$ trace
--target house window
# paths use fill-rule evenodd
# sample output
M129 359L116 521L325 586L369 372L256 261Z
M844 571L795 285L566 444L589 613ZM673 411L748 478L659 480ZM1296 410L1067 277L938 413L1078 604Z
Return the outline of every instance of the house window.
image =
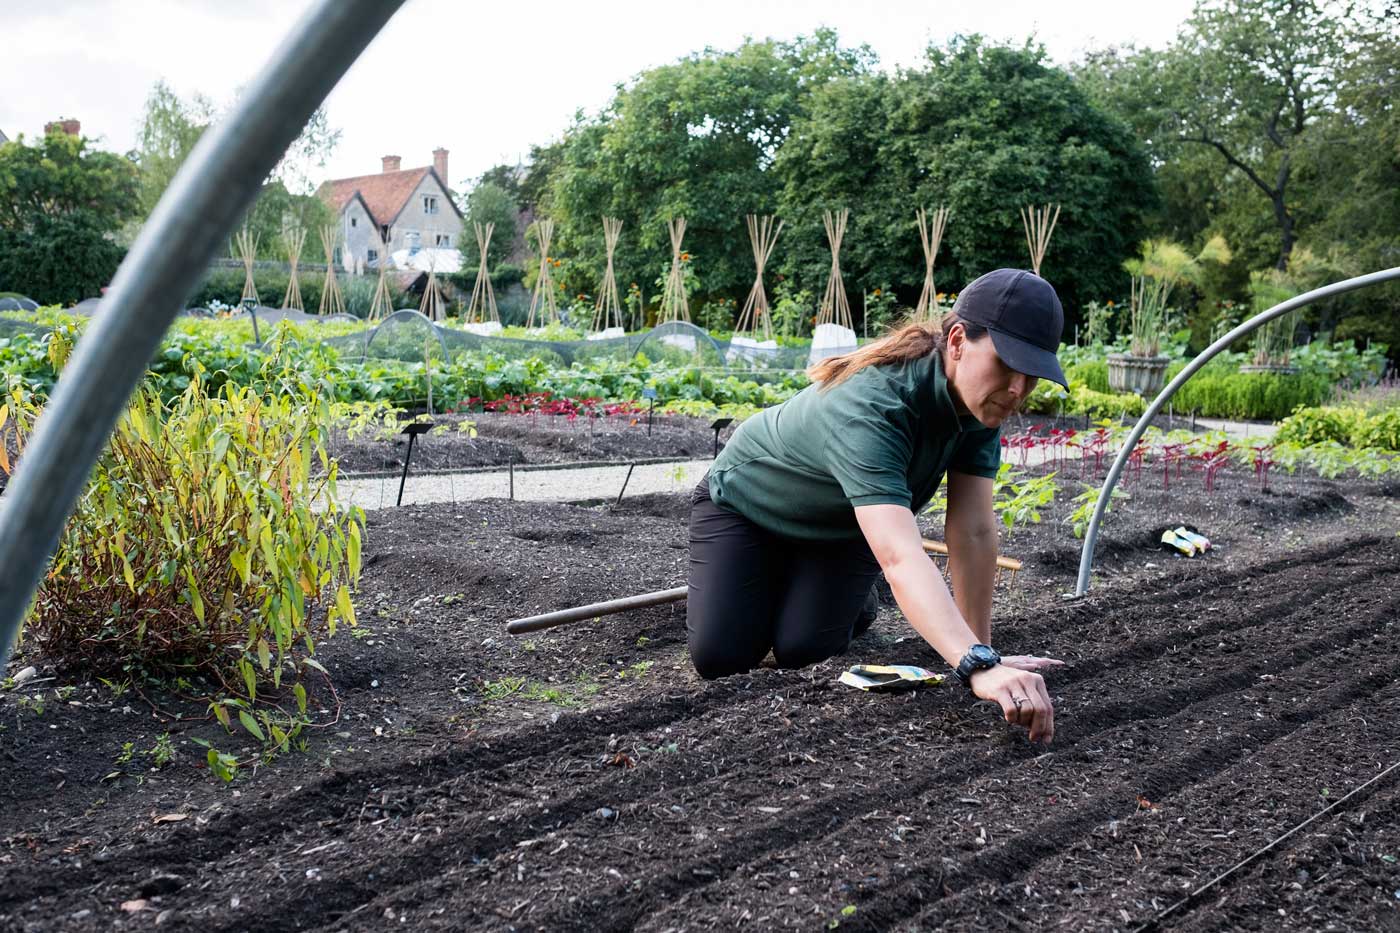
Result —
M425 195L423 198L423 208L425 214L434 215L439 212L438 199L436 196L429 196Z
M435 245L439 247L451 247L451 235L447 234L436 234L436 241Z
M378 255L378 251L374 249L369 249L367 252L367 262L371 263L377 261L379 257Z
M342 253L341 249L338 245L334 250L333 255L333 263L336 265L343 265L342 260Z
M381 234L381 239L387 244L390 239L390 226L386 224L381 226L380 230Z
M352 228L357 227L357 217L350 217L350 225Z

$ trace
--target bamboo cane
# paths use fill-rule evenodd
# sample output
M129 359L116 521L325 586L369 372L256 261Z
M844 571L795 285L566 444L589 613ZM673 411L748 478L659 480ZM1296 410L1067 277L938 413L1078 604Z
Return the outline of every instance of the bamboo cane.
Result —
M759 216L750 214L745 217L754 257L756 270L756 277L737 322L734 334L739 335L751 333L756 339L759 335L759 327L761 323L763 341L772 338L769 305L763 281L764 270L783 226L780 220L774 228L772 215Z
M489 222L484 225L473 221L474 231L478 245L480 259L466 321L472 323L500 322L493 288L488 271L488 252L494 229L494 222Z
M610 326L623 327L621 304L618 294L614 270L614 256L622 225L622 220L605 216L603 218L606 259L605 274L598 293L593 322L593 332L602 332Z
M937 295L934 280L934 269L937 255L946 227L949 212L947 207L939 207L934 211L931 222L924 208L917 210L916 218L925 259L925 274L923 286L915 311L915 319L921 321L929 321L936 317L938 309Z
M658 323L683 320L688 322L691 320L684 282L683 262L681 245L686 225L686 220L682 217L667 222L673 250L672 264L658 314Z
M394 312L393 303L387 279L387 273L391 260L389 249L389 241L380 233L380 240L378 279L369 314L370 322L381 320Z
M258 237L245 226L235 237L235 245L245 267L245 280L241 297L241 301L246 301L251 298L255 305L261 304L254 282L253 270L258 244Z
M289 265L289 281L287 290L281 307L302 311L304 307L300 290L298 272L299 261L306 238L306 229L293 225L284 231L284 238L287 249Z
M816 324L833 323L854 331L853 323L839 263L839 254L849 216L849 208L843 208L834 215L829 211L824 211L824 224L832 255L831 269L817 319Z
M537 310L540 312L542 324L556 324L560 321L556 295L551 274L551 259L549 249L554 230L554 222L549 219L542 219L536 223L537 236L540 252L540 264L526 324L527 328L534 327Z
M323 226L320 233L326 262L326 275L318 311L319 315L345 314L345 305L335 268L334 253L339 237L339 227L335 224L328 224Z
M1031 206L1020 209L1033 272L1038 275L1059 215L1060 208L1059 204L1053 205L1055 211L1051 216L1051 205L1047 204L1042 207Z
M683 586L670 589L652 592L515 619L508 622L506 628L508 634L519 635L642 608L646 608L683 601L687 598L688 587ZM946 557L949 549L943 543L924 538L922 544L926 553ZM1020 561L998 555L996 562L998 570L1009 570L1013 575L1023 567Z

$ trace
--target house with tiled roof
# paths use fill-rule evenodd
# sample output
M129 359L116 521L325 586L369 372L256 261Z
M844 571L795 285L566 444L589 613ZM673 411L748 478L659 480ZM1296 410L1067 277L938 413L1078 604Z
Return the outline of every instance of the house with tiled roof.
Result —
M388 244L389 253L423 248L459 249L463 218L447 185L448 150L439 148L433 152L433 165L402 170L400 156L384 155L380 173L326 181L317 193L337 214L344 239L339 261L346 270L360 270L376 267L381 259L381 241Z

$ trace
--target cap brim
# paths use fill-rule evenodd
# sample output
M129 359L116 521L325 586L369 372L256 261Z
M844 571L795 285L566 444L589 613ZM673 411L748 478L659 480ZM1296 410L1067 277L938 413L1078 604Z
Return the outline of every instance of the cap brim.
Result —
M1046 350L1021 339L997 330L989 329L994 348L999 357L1009 368L1026 375L1055 382L1068 389L1067 380L1055 353Z

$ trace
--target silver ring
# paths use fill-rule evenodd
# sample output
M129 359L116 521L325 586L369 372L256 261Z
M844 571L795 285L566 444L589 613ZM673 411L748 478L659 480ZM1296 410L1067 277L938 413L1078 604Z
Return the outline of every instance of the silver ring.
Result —
M1018 711L1021 707L1023 702L1026 702L1028 698L1024 697L1019 697L1013 696L1012 700Z

